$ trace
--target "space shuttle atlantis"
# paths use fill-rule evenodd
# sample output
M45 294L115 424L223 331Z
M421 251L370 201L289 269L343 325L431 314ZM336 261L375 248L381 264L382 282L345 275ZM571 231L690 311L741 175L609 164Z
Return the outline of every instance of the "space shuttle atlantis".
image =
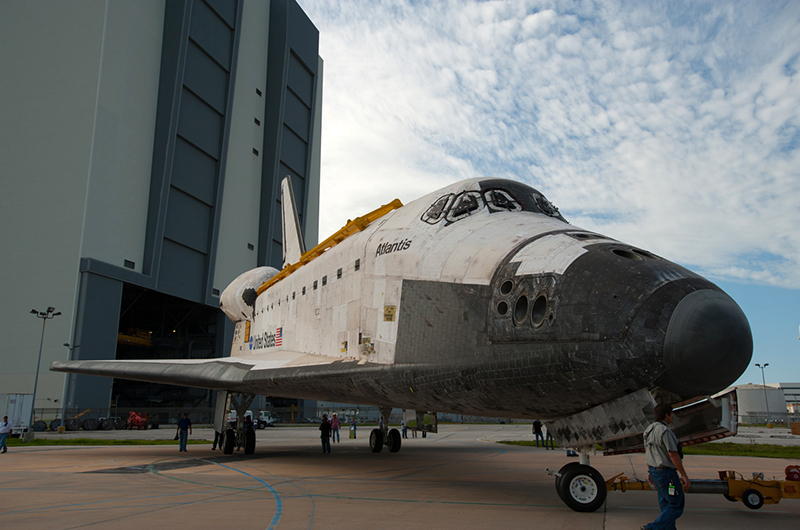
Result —
M736 433L735 395L713 396L733 383L744 371L752 356L752 337L746 317L736 303L711 281L650 252L569 224L540 192L515 180L475 178L447 186L403 206L398 199L354 221L313 249L304 249L289 177L282 182L284 269L262 267L243 273L221 294L221 308L236 324L230 357L210 360L106 361L54 361L51 370L207 388L245 396L265 395L379 406L386 420L392 407L416 411L419 429L436 429L429 420L437 412L546 421L558 444L581 451L581 464L569 464L556 475L562 497L571 508L587 512L602 504L606 492L602 477L588 463L588 455L598 443L609 453L641 450L643 429L652 421L654 404L665 401L676 407L675 431L685 444ZM400 450L400 434L385 422L369 436L371 450ZM595 494L577 493L573 484L595 483Z

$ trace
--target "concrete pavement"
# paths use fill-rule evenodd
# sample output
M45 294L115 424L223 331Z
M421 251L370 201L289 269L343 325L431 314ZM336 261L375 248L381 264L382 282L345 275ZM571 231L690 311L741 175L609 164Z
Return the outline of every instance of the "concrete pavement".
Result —
M225 456L205 445L190 445L188 453L178 453L177 446L67 446L13 447L0 458L0 527L31 529L181 527L209 528L232 524L238 528L348 528L451 528L636 529L658 515L657 501L654 492L610 492L605 506L593 513L577 513L563 506L554 489L553 480L542 471L547 467L557 469L569 460L563 452L496 444L496 440L530 438L529 425L442 425L440 434L406 439L400 453L370 453L367 442L368 429L361 429L357 440L342 439L331 454L322 454L316 427L283 427L258 431L257 454L250 457L239 454ZM754 511L716 495L689 495L680 529L797 528L800 523L800 500L789 500ZM718 470L733 469L748 475L755 471L782 478L785 465L800 462L776 459L688 456L684 464L693 478L716 478ZM644 455L595 456L591 462L606 478L621 472L644 477ZM105 436L173 438L173 428L148 431L106 431ZM214 437L211 429L195 429L193 439Z

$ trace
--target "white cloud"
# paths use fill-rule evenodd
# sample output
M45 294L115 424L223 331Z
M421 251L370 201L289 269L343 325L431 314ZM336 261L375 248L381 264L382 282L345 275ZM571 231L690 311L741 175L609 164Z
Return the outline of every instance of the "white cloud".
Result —
M528 182L546 193L574 223L647 248L714 277L800 287L800 104L800 4L684 2L669 3L548 1L484 2L453 1L410 5L402 1L372 2L301 0L301 4L320 31L320 53L325 61L321 233L324 238L346 221L398 196L406 202L447 182L483 175L509 177Z

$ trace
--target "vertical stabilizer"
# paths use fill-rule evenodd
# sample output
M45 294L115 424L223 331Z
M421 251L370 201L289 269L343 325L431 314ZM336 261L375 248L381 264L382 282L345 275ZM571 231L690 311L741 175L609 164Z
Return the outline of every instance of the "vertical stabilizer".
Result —
M304 242L300 226L294 194L290 176L286 176L283 180L281 186L281 204L283 239L283 267L298 262L300 258L306 251Z

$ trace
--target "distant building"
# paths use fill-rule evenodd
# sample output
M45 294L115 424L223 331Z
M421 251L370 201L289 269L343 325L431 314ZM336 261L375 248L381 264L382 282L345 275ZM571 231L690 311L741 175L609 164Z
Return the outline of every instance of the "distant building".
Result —
M787 401L781 384L760 385L756 384L745 384L736 386L739 424L746 424L767 423L767 415L769 411L769 420L774 423L787 423L789 419L787 408Z
M28 312L53 306L62 314L46 324L35 409L37 418L55 418L65 401L71 413L90 411L83 417L120 416L128 410L148 411L162 420L186 409L197 422L211 417L211 391L48 372L52 360L113 359L208 358L228 355L234 326L218 309L220 292L239 274L260 265L282 266L279 180L291 174L307 245L317 242L323 62L318 55L319 32L294 0L185 0L52 2L5 2L0 5L0 67L3 77L0 111L0 286L4 301L0 306L0 412L32 393L43 323Z

